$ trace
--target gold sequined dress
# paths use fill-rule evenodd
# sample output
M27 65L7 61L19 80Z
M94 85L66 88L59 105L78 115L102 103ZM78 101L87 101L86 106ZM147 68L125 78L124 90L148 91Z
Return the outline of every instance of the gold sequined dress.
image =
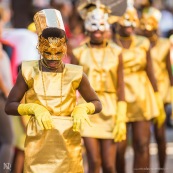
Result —
M169 76L166 64L167 64L166 61L168 54L169 56L170 48L170 43L169 39L161 38L160 37L157 41L156 45L151 49L151 57L153 61L154 70L155 76L157 81L158 89L162 97L164 103L170 103L171 101L170 83Z
M124 71L125 93L125 97L127 104L127 122L133 122L138 121L149 120L159 115L158 109L155 98L153 88L145 70L147 65L146 52L149 48L150 45L149 40L144 37L140 36L134 36L133 39L133 45L134 46L129 49L123 49L123 57Z
M38 61L29 61L22 63L22 74L26 83L27 83L29 89L26 93L25 98L25 103L37 103L46 107L45 98L47 101L48 109L51 113L55 129L49 130L41 130L34 116L31 117L27 126L27 131L25 145L25 156L24 173L83 173L82 153L81 148L81 137L79 132L73 132L72 128L72 124L71 113L74 108L76 104L76 90L78 87L82 78L83 70L81 66L77 66L69 64L65 64L65 69L64 67L63 73L43 72L39 71L39 65ZM44 92L42 78L42 74L45 80L44 81L46 93L46 98ZM61 77L63 77L62 80L62 88L61 85ZM59 116L60 110L61 108L61 113Z
M118 61L118 56L121 52L121 48L117 47L114 43L110 42L109 42L105 48L93 48L89 46L89 43L84 44L79 47L74 49L73 53L78 60L80 65L84 67L84 71L88 77L89 80L91 85L94 89L98 96L102 104L102 110L100 113L93 115L89 116L92 123L92 127L86 125L83 130L82 135L84 137L92 137L102 139L113 139L113 135L112 133L115 123L115 118L117 109L116 104L117 106L117 71L119 60Z

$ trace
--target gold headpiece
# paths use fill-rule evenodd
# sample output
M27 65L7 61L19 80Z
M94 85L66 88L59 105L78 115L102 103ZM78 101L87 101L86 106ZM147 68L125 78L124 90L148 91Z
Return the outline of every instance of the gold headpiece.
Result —
M123 26L128 26L126 27L130 26L137 27L139 23L139 21L137 11L134 7L134 0L127 0L127 7L125 13L124 12L123 16L119 17L117 21L119 24Z
M158 29L158 25L161 18L161 12L157 9L153 7L148 7L150 8L145 8L142 12L142 16L140 20L140 27L141 29L145 29L149 31L156 30Z
M53 37L44 38L42 35L43 30L47 28L55 28L60 29L65 31L64 26L62 19L61 13L57 10L53 9L45 9L47 10L42 10L38 12L34 15L34 20L38 36L39 36L38 49L41 55L45 58L49 60L58 60L62 59L62 58L67 51L66 44L66 40L65 35L63 38Z
M44 9L46 10L42 10L38 12L34 15L34 21L36 28L38 36L40 36L41 35L43 30L50 27L55 27L61 29L65 31L65 30L62 18L60 11L53 9Z

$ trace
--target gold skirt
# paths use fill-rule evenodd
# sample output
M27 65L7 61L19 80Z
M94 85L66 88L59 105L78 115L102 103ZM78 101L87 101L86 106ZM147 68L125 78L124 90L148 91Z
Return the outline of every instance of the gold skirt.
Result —
M103 92L105 93L97 93L98 96L102 104L102 108L103 108L101 112L97 114L91 115L89 115L90 120L92 124L92 127L90 126L86 123L85 122L83 126L83 130L81 133L82 137L88 137L102 139L113 139L114 137L112 132L115 125L115 118L117 109L116 104L117 106L116 99L116 94L114 93L109 93Z
M35 118L36 117L31 117L27 127L27 132L25 144L25 156L24 169L24 173L84 173L83 167L82 154L81 139L81 135L77 132L73 132L72 127L72 121L71 117L64 117L52 116L53 121L54 123L55 129L49 130L41 130Z

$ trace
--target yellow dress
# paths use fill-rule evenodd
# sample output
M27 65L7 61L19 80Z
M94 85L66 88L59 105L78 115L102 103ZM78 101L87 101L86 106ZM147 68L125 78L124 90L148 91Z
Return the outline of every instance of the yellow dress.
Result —
M49 130L41 130L34 116L31 117L27 126L27 131L25 145L25 154L24 173L83 173L82 151L81 144L81 137L79 132L73 132L72 128L72 124L71 113L74 108L76 104L76 90L78 87L82 78L83 70L81 66L77 66L69 64L65 64L65 67L62 73L42 72L39 70L38 61L29 61L22 63L22 74L27 84L29 89L26 93L25 98L25 103L37 103L46 107L45 97L44 92L43 86L42 75L43 73L44 82L45 86L48 109L51 113L55 129ZM61 87L61 77L59 76L63 76L62 81L62 90ZM59 114L61 108L61 116Z
M133 122L138 121L149 120L159 115L158 109L155 98L153 88L150 82L145 69L146 69L147 61L146 56L146 52L149 48L150 45L149 40L144 37L140 36L134 36L134 46L129 49L124 49L123 52L124 75L125 89L125 97L127 104L127 122Z
M157 81L158 89L163 99L163 102L166 103L170 103L171 101L170 87L171 87L170 83L169 76L166 65L166 60L168 53L169 55L170 49L170 43L169 39L161 38L159 38L156 44L151 50L151 57L153 61L154 70L155 76Z
M80 46L80 47L73 49L73 53L78 60L80 65L84 67L84 71L88 77L89 80L91 85L94 89L98 96L102 104L102 108L103 108L101 112L97 114L89 116L92 123L92 127L91 127L87 125L83 128L82 135L84 137L92 137L102 139L113 139L113 135L112 133L115 123L116 110L117 100L117 71L119 60L118 61L118 56L121 51L121 48L117 47L114 43L110 42L109 42L107 46L104 48L91 48L86 44Z

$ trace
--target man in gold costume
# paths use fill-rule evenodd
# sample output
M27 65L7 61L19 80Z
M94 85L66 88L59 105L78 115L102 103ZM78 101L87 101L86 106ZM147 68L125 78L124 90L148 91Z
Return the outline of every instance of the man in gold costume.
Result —
M142 12L142 15L140 19L140 27L139 27L141 31L140 33L142 34L150 40L151 48L151 57L153 61L154 73L156 77L159 92L160 92L165 108L167 107L169 103L173 103L173 78L171 69L170 52L170 43L169 39L159 37L158 33L159 23L159 22L161 18L161 12L155 8L150 6L151 7L144 8ZM159 173L164 173L165 162L166 158L166 149L165 128L165 123L161 125L163 126L157 126L155 123L154 130L155 136L157 143L158 147L159 169Z
M89 41L74 49L73 52L76 62L84 67L84 70L87 75L92 86L98 95L102 103L103 107L102 112L98 113L94 117L90 116L90 119L93 125L92 127L88 127L84 128L82 134L88 160L88 173L99 173L101 168L102 168L103 173L116 173L115 166L116 144L115 143L126 139L126 124L125 120L126 114L126 103L124 97L124 88L122 60L121 49L112 42L105 40L104 35L109 29L109 25L108 21L109 17L109 9L105 5L101 4L97 1L97 3L91 3L81 4L78 8L80 14L84 20L85 28Z
M150 56L150 43L148 39L144 37L140 36L136 36L134 33L134 29L138 26L139 22L137 12L133 5L134 5L133 0L128 0L127 9L123 16L116 19L116 31L114 35L113 39L116 44L123 49L122 55L123 57L124 72L125 90L125 97L127 104L127 115L126 120L129 125L131 125L132 133L132 143L134 154L133 173L148 173L150 164L149 148L150 138L150 120L155 119L158 126L163 125L165 115L163 103L158 90L152 66L152 62ZM118 144L117 159L117 169L118 173L125 173L125 157L126 140Z
M25 154L24 173L82 173L84 172L83 168L82 159L80 129L85 121L90 125L90 122L87 114L98 113L102 108L100 101L91 86L86 76L83 72L83 68L80 66L62 63L62 58L66 55L67 49L66 44L67 40L61 15L59 11L54 9L48 9L37 12L35 15L34 20L38 35L38 49L41 56L41 60L23 62L22 65L21 70L18 75L17 81L10 93L5 108L7 114L14 115L31 115L27 128L25 146ZM76 90L78 90L87 103L76 105ZM20 103L25 94L25 104Z

